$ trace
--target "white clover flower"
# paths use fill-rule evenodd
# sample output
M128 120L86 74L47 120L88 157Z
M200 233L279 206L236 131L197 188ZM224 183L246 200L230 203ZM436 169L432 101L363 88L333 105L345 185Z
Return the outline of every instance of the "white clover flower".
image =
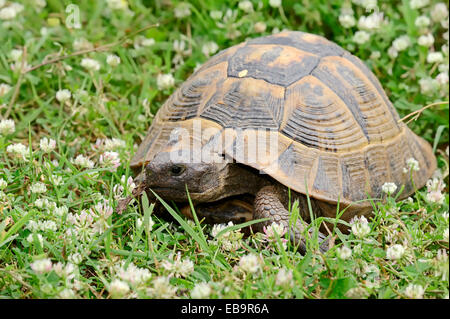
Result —
M111 171L114 172L120 165L120 160L119 155L117 152L111 151L107 151L101 155L99 160L101 165L105 166L106 167L111 167Z
M354 33L353 40L354 42L359 44L363 44L369 41L370 37L370 35L368 32L364 31L358 31Z
M53 265L53 269L58 276L62 278L68 279L70 280L75 278L77 267L75 266L71 263L70 262L65 265L60 262L57 263Z
M57 91L56 96L56 98L59 102L64 103L70 99L72 95L71 93L68 89L64 89L62 90Z
M38 241L41 246L43 245L43 238L41 234L35 234ZM26 240L28 241L26 242L33 243L34 241L34 234L29 234Z
M24 6L20 3L16 2L11 2L10 4L10 8L11 7L17 12L15 13L19 13L23 11L24 10Z
M350 28L356 25L356 20L354 16L349 14L341 14L339 17L339 22L342 26L342 27L346 28Z
M286 270L285 268L281 268L278 272L276 276L275 283L279 286L292 286L293 284L293 274L292 270Z
M446 250L442 249L438 250L436 257L432 260L432 262L434 270L434 276L436 277L440 277L442 281L444 281L448 280L449 270L449 259Z
M431 17L434 22L440 22L448 17L448 9L445 3L440 2L440 3L435 4L431 11Z
M349 289L345 294L346 297L352 299L366 299L369 295L369 294L366 288L362 287L356 287Z
M370 227L367 220L364 216L356 216L350 221L351 229L352 233L357 237L359 238L363 238L364 237L370 233Z
M117 10L124 10L128 8L128 4L127 0L107 0L107 4L110 9Z
M427 56L427 62L430 63L438 63L443 62L444 58L442 53L440 52L430 52Z
M443 240L447 242L449 242L449 229L448 227L444 230L443 235Z
M83 259L82 255L80 253L76 252L77 253L71 254L68 258L68 259L72 264L77 265L81 264L81 263Z
M24 161L28 154L29 150L28 149L26 146L20 143L18 143L9 145L8 146L6 150L9 154L10 152L14 157L23 159Z
M353 15L354 13L354 11L351 5L352 4L347 3L343 3L343 6L341 7L340 14L343 15Z
M448 44L444 44L443 46L442 44L441 50L443 54L447 57L449 56L449 48ZM447 73L448 71L448 63L444 64L442 64L438 65L442 68L441 65L445 65L446 67ZM443 72L440 70L439 70L439 71Z
M29 220L27 224L26 229L28 229L33 232L35 232L39 230L39 226L38 223L33 220Z
M15 18L17 14L16 10L13 7L9 6L7 7L3 7L5 8L0 9L0 20L11 20Z
M422 46L428 47L432 46L434 42L434 38L432 34L431 33L427 33L429 34L421 35L418 39L418 44Z
M37 183L32 184L30 188L30 191L33 193L39 194L40 193L44 193L48 190L47 189L45 184L40 182L35 182Z
M32 270L37 273L42 274L50 272L52 269L52 263L50 259L46 258L47 259L40 259L35 261L30 265Z
M220 20L222 18L223 14L223 12L219 10L213 10L211 11L210 12L210 17L214 20Z
M367 16L361 16L358 21L358 28L362 30L368 30L372 31L380 28L384 20L384 16L382 12L375 12Z
M94 162L92 161L80 154L73 160L72 159L72 163L78 166L88 168L93 168L94 166Z
M390 195L394 193L397 189L397 185L395 183L389 182L387 182L382 185L382 191L387 194Z
M411 0L410 3L410 7L413 9L417 9L422 8L428 5L429 4L429 0Z
M211 235L212 237L216 237L220 232L229 226L231 226L234 224L231 222L230 221L231 225L221 224L214 224L211 231Z
M282 241L286 238L282 238L286 232L286 231L285 227L281 224L274 222L272 224L267 227L265 226L264 225L263 230L267 241L273 242L277 240L277 235Z
M424 294L424 289L421 285L411 284L409 285L408 285L404 292L405 296L411 299L422 299Z
M177 290L177 288L171 285L168 277L161 276L156 278L153 281L153 288L147 289L147 293L153 297L158 298L164 299L173 298Z
M269 5L274 8L277 8L282 6L282 0L269 0Z
M422 16L417 17L415 21L415 25L419 28L423 28L428 27L431 23L431 19L426 16L422 15Z
M156 39L150 38L142 37L140 41L140 45L144 47L148 47L152 46L156 43L155 40Z
M377 8L377 0L353 0L354 3L359 5L363 7L366 11L370 11L378 9Z
M90 50L94 48L93 44L84 38L78 38L73 41L72 46L75 51L79 51Z
M114 279L109 285L108 290L113 298L118 298L122 297L127 294L130 290L130 289L129 285L125 282L118 279Z
M47 6L46 0L34 0L34 3L37 7L41 9Z
M249 13L253 11L253 6L252 2L248 0L243 0L245 1L240 1L238 5L239 9L247 13Z
M48 153L54 150L56 146L56 141L52 139L48 139L47 137L44 137L40 139L40 146L41 150Z
M74 299L76 296L75 292L71 289L67 288L64 288L63 290L59 292L58 297L61 299Z
M243 237L243 233L241 233L240 229L236 229L238 230L228 231L221 235L221 237L217 239L221 244L223 249L227 251L233 251L237 250L240 246L240 241ZM227 224L229 225L223 224L217 224L213 226L213 228L210 235L216 238L219 233L224 229L228 227L233 226L233 223L231 221Z
M93 207L89 209L89 213L96 221L94 225L94 230L99 233L103 233L106 229L110 227L109 223L108 225L108 220L110 216L111 216L113 212L113 208L110 206L108 201L103 200L103 201L98 203Z
M145 221L141 218L137 218L136 223L136 227L139 229L143 226L144 222ZM151 217L149 215L148 226L148 230L152 230L153 227L155 223Z
M130 175L128 178L125 184L125 175L122 175L121 179L121 183L125 185L126 185L128 192L131 193L134 189L136 186L132 177Z
M23 71L29 69L31 67L26 61L22 63L21 61L17 61L19 62L12 63L10 66L11 70L14 71Z
M449 212L447 211L443 213L442 216L446 221L448 224L449 220Z
M139 229L142 227L143 223L143 218L137 218L136 221L136 228Z
M0 97L2 97L6 95L12 88L11 86L5 83L1 83L0 86Z
M404 255L405 253L405 249L402 245L398 244L395 244L387 249L386 253L386 257L391 260L397 260L401 259Z
M254 31L257 33L261 33L265 32L265 31L267 27L267 25L263 22L260 21L254 24Z
M179 252L176 257L172 262L168 260L163 261L162 265L166 270L170 272L177 277L183 277L185 278L194 271L194 265L192 261L188 258L181 259L181 255Z
M13 120L7 119L5 119L0 121L0 136L3 135L3 136L14 133L15 131L15 123Z
M408 35L404 35L395 39L392 43L392 47L398 52L405 50L409 47L411 43L410 39Z
M414 171L418 171L420 170L419 163L416 159L412 158L408 158L410 159L407 159L406 164L407 167L405 172Z
M242 256L240 259L239 264L239 268L245 272L248 273L256 273L260 268L260 263L259 259L256 255L252 254L247 254L249 255Z
M62 217L63 216L68 213L68 209L66 205L65 207L64 205L60 207L56 207L54 210L55 215Z
M398 52L392 45L388 50L387 52L389 56L390 57L394 59L395 58L398 56Z
M204 299L209 297L211 293L211 288L209 284L207 283L200 283L195 285L191 292L191 297L195 299Z
M172 74L159 74L157 78L157 85L159 90L165 90L170 88L174 86L175 82L175 80Z
M39 223L39 229L42 231L51 231L53 232L57 231L58 228L55 222L47 220L48 221L43 221Z
M436 77L436 80L440 85L445 86L449 83L449 76L447 72L441 72L443 73L439 73Z
M379 59L381 56L381 55L380 51L373 51L370 56L370 59L375 60Z
M89 58L83 58L81 62L81 66L90 71L96 71L100 70L100 64L97 60Z
M339 258L344 260L350 258L352 254L352 250L346 246L342 246L342 247L337 248L337 255Z
M111 54L107 56L106 60L107 64L113 67L115 67L119 65L121 61L120 57L119 57L116 55Z
M97 140L94 147L104 151L112 151L117 149L124 148L126 147L126 143L122 140L117 138L114 138L110 139L97 139Z
M49 202L48 199L43 198L39 198L35 200L34 203L35 206L41 209L46 208L49 206Z
M17 62L21 60L23 53L23 51L18 49L14 49L10 51L10 56L13 61Z
M443 204L445 200L445 196L441 191L437 190L432 190L434 191L429 191L426 196L426 200L431 203L437 203L442 205Z
M62 185L63 180L62 176L58 175L56 175L52 174L50 181L53 185L57 186Z
M185 41L176 39L173 43L173 50L178 53L183 53L183 50L184 52L186 46L186 42ZM202 46L205 47L205 46L206 45Z
M430 95L437 91L439 87L439 84L437 80L429 77L425 78L423 78L419 80L419 84L421 91L421 93L428 95Z
M151 277L151 273L148 269L142 268L136 266L131 262L125 270L125 262L123 262L117 271L117 276L122 280L126 282L133 287L145 284Z
M202 45L202 51L205 56L209 56L217 52L219 48L216 42L211 41L206 43Z
M180 19L191 15L190 7L188 3L184 2L181 3L176 6L178 7L175 7L174 12L175 17L180 18Z
M0 190L4 190L8 185L6 181L2 178L0 178Z

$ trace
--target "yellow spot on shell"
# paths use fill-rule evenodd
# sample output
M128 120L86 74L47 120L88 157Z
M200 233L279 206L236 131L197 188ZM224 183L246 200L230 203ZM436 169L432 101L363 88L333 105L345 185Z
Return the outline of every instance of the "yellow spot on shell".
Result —
M243 70L238 73L238 77L241 77L239 78L244 77L247 75L248 71L249 70Z

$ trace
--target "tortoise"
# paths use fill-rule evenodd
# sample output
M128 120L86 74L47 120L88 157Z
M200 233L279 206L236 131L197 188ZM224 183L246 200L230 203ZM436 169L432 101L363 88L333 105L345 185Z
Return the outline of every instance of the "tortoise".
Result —
M369 198L383 200L386 196L381 189L386 181L405 187L398 199L404 198L423 186L436 168L436 159L429 144L415 134L402 122L378 80L359 58L321 36L302 32L287 31L276 34L252 39L219 52L197 70L175 91L159 110L130 164L142 186L140 191L151 189L165 200L186 203L188 190L198 216L212 223L266 218L267 221L253 225L258 232L273 222L288 226L290 216L289 205L297 199L302 219L310 223L310 206L313 215L335 218L338 209L345 210L340 218L348 222L354 215L368 215L373 210ZM306 223L297 221L290 233L291 239L297 242L303 251L307 248L304 239ZM404 172L409 158L416 158L421 170ZM319 231L320 250L328 250L328 238ZM274 136L277 145L268 147L268 142ZM192 217L189 209L182 209L185 216ZM252 156L256 147L260 156Z

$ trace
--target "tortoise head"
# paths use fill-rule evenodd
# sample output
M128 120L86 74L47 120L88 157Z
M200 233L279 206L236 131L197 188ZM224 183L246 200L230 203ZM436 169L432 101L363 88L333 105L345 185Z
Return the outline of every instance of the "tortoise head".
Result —
M218 199L223 191L224 181L227 175L227 162L218 163L210 162L192 161L191 157L185 158L173 153L178 151L167 150L159 153L145 166L145 174L148 187L166 200L181 201L187 201L186 186L192 200L198 202L212 201Z

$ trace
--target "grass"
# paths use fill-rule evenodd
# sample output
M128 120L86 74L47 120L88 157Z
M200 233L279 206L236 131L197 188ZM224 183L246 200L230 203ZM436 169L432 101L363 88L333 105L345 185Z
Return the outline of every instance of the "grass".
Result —
M378 8L389 22L367 32L371 37L364 43L355 42L355 35L363 26L344 27L339 18L349 3L357 22L361 16L373 14L361 5L344 1L284 1L281 8L271 7L268 1L252 1L252 11L245 2L200 0L182 4L177 1L129 1L127 9L111 9L111 5L120 1L78 1L81 29L71 28L75 12L70 1L47 0L44 8L23 0L23 10L14 9L17 16L7 19L5 9L13 2L0 1L0 120L14 120L14 129L3 128L0 134L0 297L5 298L183 298L197 297L220 298L448 298L449 282L448 246L448 188L441 183L448 183L448 85L443 74L448 74L448 23L436 21L435 0L422 8L411 8L412 1L382 1ZM130 206L121 216L112 212L118 199L130 193L129 162L159 107L182 82L215 51L213 41L221 49L283 28L321 34L364 60L379 79L401 118L436 102L408 125L434 146L441 173L432 185L419 190L409 199L395 202L393 196L375 205L373 217L368 221L360 220L349 235L335 229L336 243L326 254L318 253L314 239L308 244L311 249L304 255L299 254L283 236L260 234L244 236L237 225L231 227L206 225L180 217L175 209L166 206L174 221L170 222L153 215L153 205L144 199L142 207ZM391 47L402 47L395 39L408 35L409 45L395 55ZM430 47L419 45L419 36L433 34L434 42ZM82 60L88 57L99 62L100 70L88 69ZM432 18L428 26L417 26L415 22L421 14ZM108 54L119 56L120 64L106 63ZM443 52L442 61L430 59L429 52ZM174 81L161 81L160 74L172 74ZM40 141L45 137L55 140L55 147ZM293 202L292 213L298 217L300 208ZM10 148L18 143L25 145L15 153ZM58 94L62 90L70 90L70 97ZM224 18L214 19L219 10ZM190 14L180 17L187 8Z

